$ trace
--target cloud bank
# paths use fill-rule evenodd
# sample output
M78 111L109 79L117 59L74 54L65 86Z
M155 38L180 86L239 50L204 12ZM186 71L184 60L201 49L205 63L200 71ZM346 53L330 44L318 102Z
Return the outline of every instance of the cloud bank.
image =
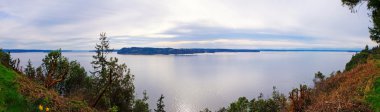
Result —
M0 0L0 47L5 48L38 49L93 49L100 32L106 32L110 38L112 47L117 48L136 46L157 47L194 48L246 48L250 49L263 48L360 48L367 45L377 45L369 39L368 28L371 24L365 6L358 7L358 13L351 13L348 8L342 6L340 0L216 0L111 0L107 1L101 0L21 0Z

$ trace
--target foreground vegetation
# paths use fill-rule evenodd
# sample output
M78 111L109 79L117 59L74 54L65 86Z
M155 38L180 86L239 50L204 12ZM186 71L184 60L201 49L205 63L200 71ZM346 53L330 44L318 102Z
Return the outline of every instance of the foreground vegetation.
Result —
M71 61L61 54L61 50L51 51L43 58L41 66L34 67L30 60L24 70L19 64L21 60L17 59L12 59L11 55L0 50L0 93L0 111L60 111L64 112L69 111L117 111L128 112L132 111L139 112L146 112L151 111L147 102L148 98L146 91L142 94L145 96L141 99L135 98L135 88L133 83L134 79L134 75L130 74L130 71L125 64L119 64L117 58L113 57L107 57L112 50L110 49L108 40L105 33L100 34L99 43L95 45L96 50L92 64L94 68L90 76L78 61ZM165 112L163 101L164 97L162 94L158 101L156 112Z

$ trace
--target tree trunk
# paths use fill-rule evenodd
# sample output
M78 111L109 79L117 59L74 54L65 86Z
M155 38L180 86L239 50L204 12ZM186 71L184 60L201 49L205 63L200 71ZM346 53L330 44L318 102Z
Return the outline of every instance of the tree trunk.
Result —
M96 100L92 106L92 107L96 107L97 104L108 88L112 83L112 74L113 72L111 68L109 75L109 82L108 83L102 91L97 97Z

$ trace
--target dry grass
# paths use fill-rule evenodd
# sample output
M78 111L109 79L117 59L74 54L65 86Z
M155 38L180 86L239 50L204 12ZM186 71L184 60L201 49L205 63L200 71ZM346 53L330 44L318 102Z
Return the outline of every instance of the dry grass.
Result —
M371 112L370 108L366 102L364 97L367 91L369 92L375 78L375 77L379 76L380 69L377 66L375 60L369 60L366 64L362 64L348 71L330 77L324 81L316 85L314 92L313 90L314 95L312 95L313 103L308 107L307 111L332 112L356 111L367 112Z
M88 106L87 104L83 103L83 101L80 101L62 97L56 91L52 90L50 90L39 84L31 80L24 76L18 75L17 80L19 84L19 92L28 98L29 102L34 102L38 103L40 99L48 98L49 100L49 105L52 111L59 112L69 112L67 111L74 112L72 111L79 112L91 112L96 111ZM38 104L33 104L37 106Z

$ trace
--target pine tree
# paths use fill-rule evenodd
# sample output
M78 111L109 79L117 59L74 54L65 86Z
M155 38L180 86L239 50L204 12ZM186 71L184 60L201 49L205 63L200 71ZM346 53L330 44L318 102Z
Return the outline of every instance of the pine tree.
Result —
M103 96L112 82L112 73L107 73L109 70L107 67L111 61L107 60L107 54L109 54L112 50L109 46L109 41L107 38L105 33L101 33L99 39L100 43L95 46L96 51L96 55L93 56L94 61L91 62L92 65L94 69L94 72L90 72L92 73L94 78L95 78L96 84L94 88L95 90L96 88L96 92L100 91L97 96L95 102L91 105L94 107L96 106ZM107 81L108 78L108 83Z
M30 79L34 80L36 76L35 77L36 73L35 68L33 67L30 59L29 58L28 63L24 71L24 74Z
M156 112L166 112L164 109L165 106L163 101L164 97L162 94L161 95L158 101L157 102L157 109L153 110Z
M96 51L96 55L93 56L94 60L92 63L94 70L92 73L93 75L95 88L94 92L96 95L94 103L93 102L92 107L96 107L99 102L102 102L102 106L108 108L112 108L109 106L117 106L120 111L132 111L133 107L134 95L134 85L133 83L134 77L131 73L130 75L130 71L125 64L118 64L118 58L112 57L109 58L106 56L114 50L110 49L109 42L108 38L106 37L105 33L101 33L99 39L100 43L95 45Z

